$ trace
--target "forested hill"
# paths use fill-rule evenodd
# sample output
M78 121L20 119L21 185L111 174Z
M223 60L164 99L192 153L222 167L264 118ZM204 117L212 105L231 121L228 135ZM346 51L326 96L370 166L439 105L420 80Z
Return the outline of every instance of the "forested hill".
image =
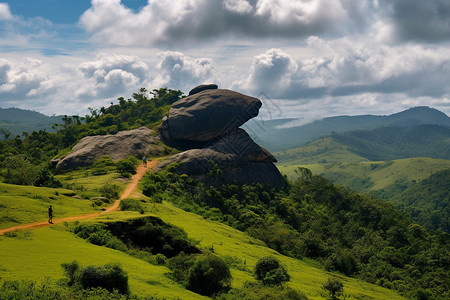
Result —
M383 127L409 127L424 124L429 124L446 126L450 126L450 118L442 112L432 108L426 107L415 107L395 114L384 116L369 115L353 116L342 116L330 117L319 120L300 126L295 126L295 120L291 119L281 120L252 121L245 125L245 127L252 137L260 144L272 152L281 151L299 146L323 136L329 135L334 132L341 133L358 130L368 130Z
M428 157L442 159L450 159L450 127L434 125L419 125L411 127L383 127L372 130L358 131L349 132L341 134L333 134L331 137L337 142L347 147L352 152L373 161L390 160L414 157Z
M47 116L38 112L29 110L25 110L17 108L0 108L0 127L10 133L10 137L14 137L18 135L22 135L23 132L29 132L43 130L50 132L55 130L51 127L55 124L59 124L62 123L61 116ZM4 134L1 138L5 138Z

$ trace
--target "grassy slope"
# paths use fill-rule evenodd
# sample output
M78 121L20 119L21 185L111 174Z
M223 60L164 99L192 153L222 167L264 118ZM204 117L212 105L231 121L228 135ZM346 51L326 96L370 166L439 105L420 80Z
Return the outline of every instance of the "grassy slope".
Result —
M360 192L364 192L382 190L395 183L402 184L408 184L414 181L420 181L428 177L433 173L442 170L450 168L450 161L446 160L427 158L410 158L385 162L381 161L377 162L373 162L367 161L350 163L334 164L321 164L277 165L281 172L291 178L296 178L295 170L299 167L305 167L311 170L314 174L318 174L330 179L336 184L348 186Z
M91 201L64 196L63 193L76 193L77 196L86 195L90 197L95 196L99 196L98 188L107 183L113 183L117 185L122 189L125 187L125 183L115 180L118 174L112 173L107 175L83 177L81 172L72 172L74 173L58 176L59 179L68 178L72 179L63 180L64 183L73 185L76 190L71 190L59 188L55 189L42 187L26 186L22 186L0 183L0 228L5 228L21 224L47 220L47 210L49 205L53 205L54 217L57 218L86 214L94 211L98 211L98 208L93 208Z
M15 238L9 237L0 237L0 277L4 279L25 279L40 280L46 276L57 279L63 276L60 264L76 260L84 266L91 264L100 265L112 262L119 262L128 273L132 292L138 295L156 295L160 297L190 299L199 298L199 296L189 292L167 278L164 274L170 271L165 267L152 265L130 257L118 251L90 244L65 230L63 225L31 231L29 236L22 234ZM240 268L245 270L232 269L233 287L241 287L245 281L253 280L251 272L257 260L263 256L274 255L286 266L292 278L288 285L302 291L311 299L323 299L324 295L321 286L332 274L316 268L304 262L283 256L266 247L259 241L251 238L241 232L224 225L181 210L168 203L161 204L148 204L146 208L150 213L158 216L167 222L183 228L191 238L199 241L201 248L213 248L215 253L221 256L233 257L237 261L242 263ZM348 298L367 299L403 299L394 292L351 278L341 277L344 283L344 291ZM127 212L118 212L109 215L105 215L100 218L111 220L142 216L137 213Z
M279 162L279 165L285 166L292 165L299 165L321 163L359 162L362 161L367 161L367 159L361 156L355 154L349 151L347 147L333 140L332 138L327 137L325 138L319 139L300 147L290 149L280 152L274 153Z

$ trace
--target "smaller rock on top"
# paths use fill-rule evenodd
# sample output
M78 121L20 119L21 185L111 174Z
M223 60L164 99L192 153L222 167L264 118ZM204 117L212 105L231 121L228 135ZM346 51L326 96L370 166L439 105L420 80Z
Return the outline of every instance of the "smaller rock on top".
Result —
M218 86L215 84L207 84L205 85L200 85L194 88L189 92L189 96L200 92L205 90L214 89L218 89Z

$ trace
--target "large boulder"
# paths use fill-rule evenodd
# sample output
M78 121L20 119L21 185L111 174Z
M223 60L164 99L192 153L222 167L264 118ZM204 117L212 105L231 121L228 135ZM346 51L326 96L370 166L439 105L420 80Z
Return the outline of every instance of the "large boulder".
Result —
M174 172L178 174L186 174L208 185L220 185L226 183L235 183L239 185L258 183L277 189L282 188L286 184L285 180L273 163L277 160L265 149L256 144L243 129L237 129L225 135L218 138L208 147L200 149L191 149L177 154L171 157L160 164L159 168L164 168L171 164L176 163Z
M113 135L109 135L87 136L82 139L72 148L72 152L57 162L57 169L65 170L74 169L92 164L96 160L105 155L109 155L113 161L124 159L131 155L155 155L159 154L164 150L159 137L153 134L154 132L146 127L142 127L137 129L125 131L121 131Z
M244 95L234 91L223 89L206 89L191 95L178 101L173 104L166 119L160 128L161 134L167 142L177 144L185 142L203 143L207 144L208 142L237 128L250 119L258 115L259 110L262 105L261 101L256 98Z

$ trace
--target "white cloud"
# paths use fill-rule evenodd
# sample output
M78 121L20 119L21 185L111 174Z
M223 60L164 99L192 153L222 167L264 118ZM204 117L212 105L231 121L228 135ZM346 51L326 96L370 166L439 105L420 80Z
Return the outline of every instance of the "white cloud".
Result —
M132 11L122 4L120 0L93 0L91 8L84 13L80 19L80 24L93 36L94 40L113 45L137 45L142 46L166 44L173 45L202 40L219 38L225 36L234 35L244 37L282 37L286 38L297 37L305 37L312 34L342 34L362 30L366 27L366 21L371 13L370 0L255 0L251 1L237 0L212 1L208 0L167 0L149 1L147 5L137 12Z
M166 86L170 88L184 90L185 92L198 85L207 81L214 81L215 70L212 58L194 58L187 56L180 52L172 51L166 51L159 54L161 59L157 66L158 74L152 83L153 86L158 87Z
M225 0L224 3L224 8L229 11L238 13L239 14L246 14L250 13L253 9L253 8L249 3L248 1L242 0Z
M0 3L0 21L11 20L13 17L10 11L9 6L7 3Z
M146 63L145 63L135 56L120 55L100 53L96 60L85 62L80 64L79 69L84 79L83 86L76 92L76 96L80 98L90 98L109 97L120 96L120 93L135 91L147 82L149 78L149 69Z
M356 41L349 38L332 41L326 41L316 37L308 39L309 47L322 50L326 49L326 55L295 61L286 53L279 49L271 49L260 55L256 56L248 73L239 81L235 81L234 86L239 89L253 93L264 92L274 98L311 99L332 96L336 97L367 94L390 94L401 93L410 97L441 97L450 95L450 86L446 83L450 75L450 47L431 48L417 45L385 46L365 40Z

